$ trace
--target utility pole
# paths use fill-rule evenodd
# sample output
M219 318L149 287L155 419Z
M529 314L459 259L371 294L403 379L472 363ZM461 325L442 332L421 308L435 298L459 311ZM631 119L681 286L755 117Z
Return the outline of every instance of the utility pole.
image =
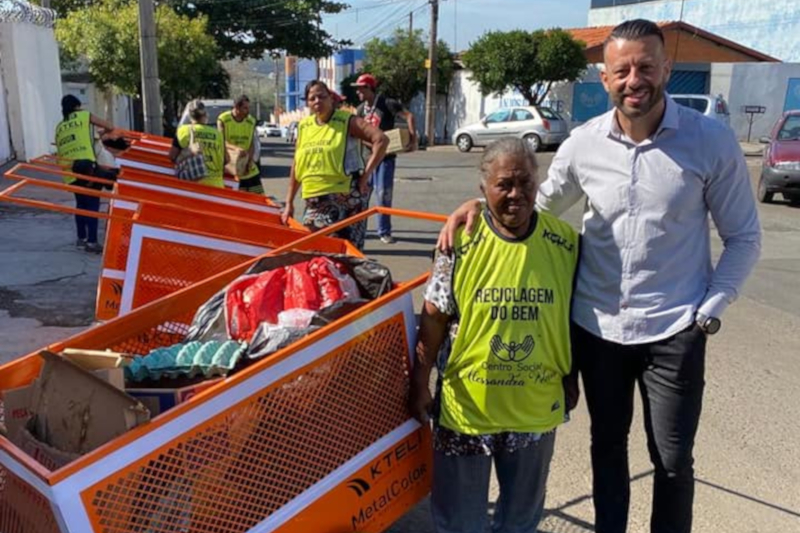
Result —
M413 36L413 11L409 12L409 35L410 37Z
M258 76L256 79L257 88L256 93L256 117L257 121L261 119L260 106L260 79Z
M278 57L274 57L275 66L274 70L275 82L275 100L274 111L275 119L277 122L278 116L280 87L279 84L279 61Z
M162 132L160 86L158 70L157 44L153 0L139 0L139 28L140 60L142 75L142 89L144 116L144 126L145 132L161 136Z
M426 101L426 134L428 146L433 146L435 142L436 88L437 66L437 31L439 12L439 0L428 0L431 4L431 18L430 33L429 56L429 66L427 82Z

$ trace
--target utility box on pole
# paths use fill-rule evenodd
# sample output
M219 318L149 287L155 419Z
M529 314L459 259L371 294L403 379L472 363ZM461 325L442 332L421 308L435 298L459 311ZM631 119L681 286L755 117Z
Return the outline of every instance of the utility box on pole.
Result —
M146 133L157 135L162 135L162 120L160 90L160 83L158 71L157 42L154 14L154 7L153 0L139 0L139 24L140 56L142 80L142 95L144 111L144 128Z

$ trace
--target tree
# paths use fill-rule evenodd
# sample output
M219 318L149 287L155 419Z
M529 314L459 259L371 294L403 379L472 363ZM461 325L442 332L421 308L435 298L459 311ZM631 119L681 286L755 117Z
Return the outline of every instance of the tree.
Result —
M412 33L398 28L391 37L383 40L376 38L365 44L366 59L363 71L372 73L379 81L381 90L405 104L410 104L411 100L426 87L427 73L425 62L428 56L427 46L423 38L423 30L417 30ZM437 88L440 93L446 94L453 77L454 64L451 52L444 41L439 41L437 48L438 76Z
M291 55L310 58L327 57L338 47L349 45L349 41L337 41L328 33L321 28L322 15L339 13L349 6L336 0L289 0L285 1L267 0L168 0L168 4L174 8L177 13L192 17L204 16L208 18L208 30L216 40L225 58L258 59L269 51L284 50Z
M103 0L86 7L75 10L56 23L56 37L61 47L62 56L67 62L84 61L95 84L102 90L132 95L140 93L140 71L138 25L138 7L136 1L114 0ZM156 8L157 45L162 94L175 103L199 96L218 83L226 84L218 65L218 49L214 39L206 33L207 20L203 17L192 19L177 14L167 6L161 5Z
M587 64L584 54L584 43L577 41L568 33L560 29L529 31L518 30L507 32L488 32L478 39L462 57L465 67L471 71L470 79L478 83L483 96L494 94L501 95L511 88L516 89L532 105L538 105L547 95L553 83L564 81L568 82L576 80L586 68Z

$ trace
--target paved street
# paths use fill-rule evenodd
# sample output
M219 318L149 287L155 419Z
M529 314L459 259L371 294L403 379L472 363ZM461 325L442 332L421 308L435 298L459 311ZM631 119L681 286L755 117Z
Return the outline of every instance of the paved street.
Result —
M796 290L800 267L800 208L781 203L758 206L765 235L762 259L738 301L725 315L722 333L710 341L707 360L707 384L703 417L696 449L697 484L695 531L701 533L800 533L800 386L800 294ZM21 355L90 325L100 258L74 250L72 222L65 216L0 204L0 345L0 362ZM394 194L396 208L447 213L467 198L478 196L478 152L462 154L447 149L400 156ZM571 423L559 430L556 454L552 467L543 533L593 532L588 444L588 419L582 402ZM437 225L396 218L394 235L401 241L391 246L381 244L372 233L367 243L367 254L391 266L396 279L407 279L427 270L438 230ZM647 456L641 417L635 418L631 436L631 472L633 480L630 533L648 532L652 472ZM268 143L262 155L267 177L263 180L267 193L284 199L292 148L284 143ZM422 503L389 531L393 533L432 533L427 503ZM760 159L748 158L753 185L758 176ZM577 226L581 206L576 206L565 217ZM543 173L554 154L547 152L539 156ZM71 204L69 196L58 197L53 200ZM715 239L713 248L718 253L722 245ZM0 186L6 187L12 183L3 179Z

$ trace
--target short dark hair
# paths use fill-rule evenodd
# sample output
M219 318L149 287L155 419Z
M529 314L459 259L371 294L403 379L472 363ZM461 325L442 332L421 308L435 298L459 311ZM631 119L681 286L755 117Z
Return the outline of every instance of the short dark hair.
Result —
M644 19L632 19L624 22L616 26L603 44L604 51L609 43L615 40L641 40L647 37L656 36L664 46L665 40L662 30L655 22Z
M68 94L62 98L61 102L62 114L65 121L77 108L81 107L81 102L75 95Z
M234 100L234 107L239 108L245 103L250 103L250 100L248 96L244 94L242 94Z
M312 80L307 84L305 88L304 99L307 100L310 92L314 87L320 87L324 88L329 95L331 91L327 85L327 84L320 80Z

